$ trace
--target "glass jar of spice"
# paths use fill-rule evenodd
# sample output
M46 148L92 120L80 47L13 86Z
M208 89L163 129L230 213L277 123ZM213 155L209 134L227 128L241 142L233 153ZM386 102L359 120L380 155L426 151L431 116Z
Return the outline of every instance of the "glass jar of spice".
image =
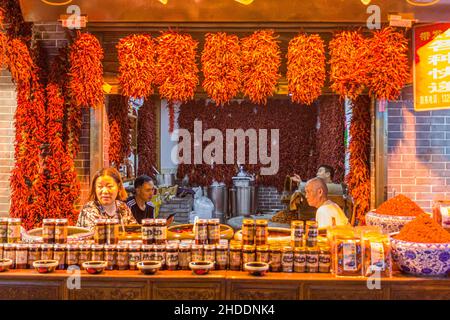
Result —
M27 267L28 269L32 269L33 267L33 262L41 259L41 256L40 245L34 243L29 245L28 250Z
M316 221L307 221L306 223L307 229L306 246L309 247L316 247L317 245L318 229L318 225Z
M18 243L21 239L21 232L20 234L21 228L21 219L19 218L9 218L8 221L8 234L7 232L8 243Z
M204 252L203 245L194 244L191 248L191 257L192 261L202 261L203 259L203 254Z
M154 249L154 246L150 244L143 244L141 248L141 255L142 261L149 261L153 259L152 256L153 256L152 253Z
M166 265L166 246L164 245L156 245L154 246L155 254L155 260L161 262L161 269L164 269Z
M267 244L268 240L268 221L266 220L256 220L255 238L255 242L256 246L264 245Z
M307 251L305 247L296 247L294 250L294 272L298 273L302 273L306 272L306 259Z
M106 244L111 244L109 245L118 244L119 240L119 220L117 219L107 219L106 222Z
M56 220L54 219L43 219L42 228L42 234L43 242L46 243L51 244L55 243L55 234Z
M178 269L179 259L178 245L172 244L166 246L166 260L167 270L174 271Z
M106 271L107 270L116 270L117 268L117 250L116 245L105 245L104 248L104 261L108 262L107 263Z
M307 248L306 265L306 272L311 273L317 273L319 270L319 251L317 247L313 247L311 248Z
M96 244L105 244L107 239L106 234L106 226L107 220L105 219L98 219L95 221L94 234L94 239Z
M300 220L293 220L291 223L291 244L294 248L303 246L303 241L305 232L304 227L304 222Z
M129 266L128 245L124 244L122 244L117 246L117 269L120 270L126 270L130 267Z
M4 243L0 243L0 259L4 258L3 257Z
M53 259L58 261L58 264L57 269L59 270L63 270L67 268L66 263L66 245L64 244L55 244L54 249Z
M63 244L67 242L68 232L68 227L67 229L68 221L67 219L56 219L55 222L55 243L59 244Z
M242 244L245 245L254 245L255 237L255 221L252 219L243 219L242 230Z
M16 265L16 244L14 243L6 243L8 244L4 244L4 249L3 255L5 259L11 259L12 261L11 269L15 269L16 268L15 263Z
M328 246L321 246L319 252L319 272L322 273L328 273L330 272L331 262L331 248Z
M208 222L207 229L208 227L208 240L209 244L219 244L220 238L220 220L218 219L209 219Z
M80 245L77 243L70 243L72 244L68 244L66 248L66 258L67 266L73 266L78 265L79 267Z
M284 246L282 250L282 272L293 272L293 270L294 256L292 247L288 246Z
M230 270L239 271L241 270L242 262L242 245L238 244L231 244L230 247L229 264L230 262Z
M53 259L54 249L54 245L52 244L42 244L41 247L41 260L51 260Z
M141 261L141 246L137 244L133 244L131 245L130 245L128 253L129 261L129 269L132 270L137 270L137 263Z
M104 245L97 244L93 244L91 248L92 251L91 258L92 261L103 261L104 259Z
M208 220L204 219L198 219L196 224L195 225L195 243L198 245L203 245L208 243Z
M270 271L273 272L281 272L282 268L281 262L282 256L282 248L279 246L270 246L269 256L270 262L269 261L270 267Z
M8 218L0 217L0 243L6 243L8 240Z
M256 246L256 261L260 262L269 263L270 259L269 254L269 246L267 245Z
M191 261L191 244L183 243L181 243L179 247L179 268L182 270L189 270L189 264Z
M142 222L142 238L143 244L148 245L153 244L154 242L154 235L155 219L143 219Z
M244 245L242 251L242 269L243 269L245 264L250 262L254 262L255 260L255 246L253 245Z
M216 269L219 270L226 270L228 267L228 246L223 244L220 244L216 245Z
M79 264L81 267L83 263L91 260L91 245L86 243L82 243L79 247L80 251L79 252Z
M203 260L208 261L215 263L216 258L215 255L215 245L211 245L207 244L209 245L204 245L203 250Z
M17 243L19 244L16 244L16 258L15 265L16 269L27 269L28 251L28 244L21 243Z

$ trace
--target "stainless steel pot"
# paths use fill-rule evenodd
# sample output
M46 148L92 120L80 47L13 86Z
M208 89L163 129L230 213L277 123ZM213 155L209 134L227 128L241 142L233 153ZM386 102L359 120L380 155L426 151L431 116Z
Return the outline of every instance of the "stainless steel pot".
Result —
M236 216L246 216L256 214L257 206L257 186L235 186L229 190L230 194L231 210L231 216L235 217Z
M226 185L212 185L207 188L207 195L209 199L213 202L214 206L213 217L217 219L220 219L221 223L224 223L228 213L228 194Z
M173 186L175 183L175 174L171 173L167 173L163 174L156 174L156 180L157 186Z

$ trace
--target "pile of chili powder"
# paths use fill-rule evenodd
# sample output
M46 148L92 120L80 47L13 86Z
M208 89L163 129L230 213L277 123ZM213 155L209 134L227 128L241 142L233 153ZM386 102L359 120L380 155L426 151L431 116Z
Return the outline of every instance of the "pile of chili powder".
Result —
M450 233L443 228L427 214L425 213L418 215L415 219L408 223L401 229L399 234L393 237L396 239L410 242L427 243L450 243Z
M376 213L381 214L387 215L404 216L417 216L425 213L417 204L407 197L401 194L400 194L388 200L383 203L376 209Z

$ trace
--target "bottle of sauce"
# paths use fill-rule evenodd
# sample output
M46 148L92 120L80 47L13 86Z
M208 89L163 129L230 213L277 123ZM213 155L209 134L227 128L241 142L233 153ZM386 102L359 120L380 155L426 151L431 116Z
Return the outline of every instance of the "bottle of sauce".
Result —
M28 269L32 269L33 267L33 262L36 261L40 260L41 256L40 245L38 244L30 244L28 248L28 252L27 267Z
M242 245L238 244L231 244L230 247L230 257L229 255L230 270L236 271L240 271L241 270L242 262Z
M116 245L105 245L104 248L104 259L107 263L106 271L107 270L113 270L117 269L117 250Z

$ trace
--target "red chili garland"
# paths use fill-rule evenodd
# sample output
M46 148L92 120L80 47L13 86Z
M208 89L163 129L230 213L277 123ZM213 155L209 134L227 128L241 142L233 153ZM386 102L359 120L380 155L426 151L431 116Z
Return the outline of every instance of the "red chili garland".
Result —
M209 96L214 100L217 105L222 105L230 101L238 92L240 88L241 76L241 63L239 39L236 35L228 35L222 31L218 33L207 33L205 37L205 43L201 58L202 66L202 70L205 78L202 85Z
M138 149L137 148L138 156L138 175L146 174L147 175L153 175L154 172L152 166L157 166L156 159L157 142L156 121L156 108L151 100L146 100L138 112L138 143L137 141Z
M374 32L373 37L369 40L370 50L370 58L368 84L370 90L370 94L374 95L376 99L385 100L396 100L400 94L401 90L409 79L408 48L408 42L403 33L397 32L391 27L387 27L379 31Z
M150 35L131 35L120 40L117 46L119 63L119 81L122 88L122 94L127 97L144 98L152 94L153 90L152 86L154 81L155 71L155 44Z
M30 83L33 72L37 72L37 69L34 70L34 63L27 46L22 40L14 39L9 41L8 48L8 66L11 73L12 78L17 85L24 86L23 90L30 92L29 91L30 87Z
M168 103L169 119L169 133L172 133L174 131L175 119L175 110L174 106L172 102L170 102Z
M353 198L355 216L353 218L356 225L363 225L365 222L365 214L369 211L370 203L370 134L371 130L370 109L370 99L366 96L362 96L353 102L352 113L352 117L350 127L350 143L349 147L350 159L350 171L346 178L350 193Z
M196 64L196 53L198 42L192 38L189 34L181 34L170 31L164 33L156 39L158 45L156 46L157 58L157 65L156 63L157 72L156 81L159 86L159 92L162 99L166 99L171 102L179 101L184 102L193 99L196 88L199 82L198 77L198 68Z
M325 62L325 52L324 43L319 35L312 35L300 34L289 42L287 58L288 58L287 67L288 90L292 94L291 98L293 102L309 105L320 96L324 85L326 75Z
M108 108L108 116L110 137L109 146L109 159L110 165L115 166L118 170L126 157L128 157L131 151L130 128L128 118L128 106L127 102L128 98L116 95L110 97Z
M367 82L367 72L368 65L367 61L368 49L367 41L359 31L343 31L334 36L329 44L330 60L329 62L331 66L330 75L331 89L337 93L343 98L347 97L353 100L357 98L362 92Z
M279 72L279 68L281 64L281 52L273 30L264 30L254 32L253 34L241 40L242 68L242 77L243 93L249 98L251 102L258 104L266 104L268 97L273 95L276 88L277 82L280 76Z
M78 37L72 45L70 52L70 60L71 64L70 69L70 75L71 77L69 86L73 96L74 101L77 106L88 107L96 107L103 104L104 98L102 87L103 83L103 67L102 63L103 55L103 50L97 38L91 34L85 33L78 33Z

